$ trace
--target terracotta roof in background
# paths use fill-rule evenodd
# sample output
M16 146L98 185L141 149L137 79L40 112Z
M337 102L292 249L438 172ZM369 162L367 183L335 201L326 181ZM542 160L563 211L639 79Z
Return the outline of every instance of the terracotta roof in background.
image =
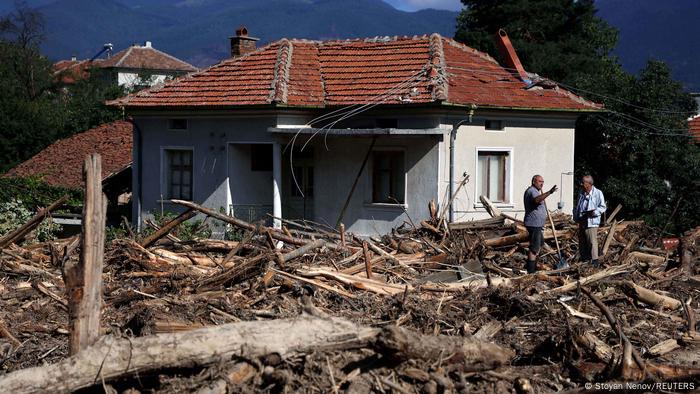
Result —
M689 129L690 134L693 135L696 143L700 144L700 115L698 115L688 121Z
M132 162L132 124L126 121L118 121L105 124L56 142L46 148L31 158L15 167L2 176L15 176L23 177L30 176L38 176L47 183L54 186L61 186L71 188L83 188L82 173L83 163L86 156L92 153L99 153L102 158L102 174L104 178L127 167Z
M90 67L111 68L126 68L150 70L161 70L185 72L193 72L199 70L190 64L149 46L144 46L134 45L113 55L107 59L83 60L62 60L53 64L54 76L61 76L61 82L67 84L74 83L76 80L86 78Z
M111 104L132 107L222 107L277 104L295 106L324 106L378 103L392 104L441 103L490 107L567 110L574 111L600 109L599 105L581 98L563 89L537 87L526 89L526 84L500 65L488 55L436 34L428 36L381 38L339 41L280 40L241 57L226 60L207 69L111 102Z
M89 74L89 69L94 66L99 66L101 59L96 59L92 61L86 60L62 60L54 63L52 68L55 77L60 77L60 82L64 84L70 84L74 83L78 80L87 78Z
M158 70L165 70L189 72L197 71L198 69L190 64L149 46L144 46L134 45L113 55L107 59L103 59L99 66L102 68L109 68L113 67L122 68L134 68Z

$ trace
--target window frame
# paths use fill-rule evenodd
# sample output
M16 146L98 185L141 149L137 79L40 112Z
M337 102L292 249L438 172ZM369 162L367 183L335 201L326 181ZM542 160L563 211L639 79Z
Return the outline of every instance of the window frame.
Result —
M160 146L161 155L160 160L161 164L160 169L160 193L161 201L168 201L174 198L168 195L168 172L170 171L168 159L168 151L187 151L191 152L191 165L192 167L190 177L191 184L190 185L190 199L186 201L194 201L195 191L195 180L194 176L195 168L195 151L194 146ZM183 198L175 198L179 200Z
M372 155L370 165L368 169L368 184L367 201L366 205L370 207L407 207L408 187L407 156L405 147L377 147L372 150ZM403 168L403 175L402 179L403 187L403 201L398 202L380 202L374 201L375 187L375 155L382 152L390 152L401 153L403 156L402 164Z
M500 202L492 202L498 207L511 208L515 208L514 195L513 197L514 147L502 147L476 146L475 151L474 170L475 178L473 190L474 194L474 209L485 208L479 199L479 184L481 183L479 167L479 155L483 152L497 152L506 154L504 189L505 199L508 201Z

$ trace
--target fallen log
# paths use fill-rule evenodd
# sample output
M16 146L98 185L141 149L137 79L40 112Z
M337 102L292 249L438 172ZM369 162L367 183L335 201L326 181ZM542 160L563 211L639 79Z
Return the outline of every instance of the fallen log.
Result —
M657 344L651 347L648 352L652 356L657 357L668 353L676 349L681 348L676 339L668 339Z
M176 227L185 221L195 216L196 212L190 208L181 214L164 225L158 230L146 238L140 243L142 247L147 247L151 245L159 239L166 235Z
M257 321L234 323L183 332L133 338L104 337L92 346L56 364L20 370L0 377L0 386L3 390L14 394L43 392L66 393L90 386L99 381L150 370L208 364L230 359L234 356L253 358L277 352L282 357L316 348L328 348L344 346L365 346L368 340L378 335L378 330L359 326L346 320L335 318L325 319L307 316L302 316L298 318L272 321Z
M517 234L487 239L482 242L483 245L489 247L495 247L511 245L521 242L524 242L528 240L529 236L527 232L518 232ZM571 231L567 230L556 230L553 232L549 227L543 231L543 236L545 240L552 239L554 238L554 233L560 239L566 239L571 237Z
M674 310L682 307L681 301L680 301L668 296L662 295L638 285L635 284L630 281L624 281L624 286L627 293L634 298L644 303L654 307L660 306L667 309Z
M627 272L632 267L631 264L615 266L609 268L602 271L597 272L587 277L581 278L577 281L570 283L564 285L556 288L545 291L547 293L559 293L571 291L576 289L579 285L581 286L595 282L603 279L608 277L620 274Z
M645 262L651 264L663 264L666 259L664 256L659 256L641 252L633 251L628 254L627 258L631 260L636 260L641 262Z
M585 333L576 337L575 340L578 345L586 349L591 353L595 355L599 360L607 364L614 356L612 348L592 333L590 332L585 332Z
M235 357L251 359L271 354L277 354L283 359L292 355L317 350L347 349L374 346L378 351L424 359L448 361L454 368L466 371L484 371L507 363L513 355L512 351L493 344L460 338L443 336L429 337L402 329L390 328L385 331L358 325L345 319L303 315L297 318L279 320L239 322L181 332L133 338L104 337L92 346L75 355L55 364L19 370L0 377L0 386L4 391L16 394L40 392L66 393L91 386L98 382L159 369L199 366L229 360Z
M250 231L255 231L257 226L242 220L223 214L211 209L203 207L190 201L178 200L169 200L175 204L184 206L191 209L196 210L214 218ZM264 229L261 233L264 233L264 230L269 230L272 237L279 241L300 246L306 245L309 241L303 239L291 237L265 226L259 226Z
M443 365L447 364L463 372L490 370L506 364L514 357L515 353L511 350L489 342L484 342L470 338L440 335L436 336L417 333L398 326L390 326L381 332L377 339L376 344L381 352L403 360L409 359L432 360L440 360Z
M31 218L26 223L15 230L1 237L0 238L0 249L4 248L13 243L18 243L30 232L35 228L53 211L57 209L67 202L69 197L66 195L54 202L46 208L40 210Z

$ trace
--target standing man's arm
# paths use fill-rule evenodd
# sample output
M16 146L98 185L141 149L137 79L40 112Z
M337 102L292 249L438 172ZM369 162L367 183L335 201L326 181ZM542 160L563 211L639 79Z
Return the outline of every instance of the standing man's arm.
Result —
M549 196L555 192L556 192L557 188L557 185L554 185L550 190L541 194L534 199L537 204L541 203L543 201Z

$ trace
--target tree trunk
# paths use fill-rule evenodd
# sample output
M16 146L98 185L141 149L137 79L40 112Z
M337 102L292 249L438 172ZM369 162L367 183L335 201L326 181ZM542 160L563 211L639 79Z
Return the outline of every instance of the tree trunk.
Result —
M323 318L303 315L297 318L280 320L239 322L178 333L161 334L147 337L125 338L104 337L94 345L75 355L56 364L25 369L10 373L0 378L0 386L6 392L17 394L40 392L65 393L91 386L102 379L106 381L116 377L158 369L196 366L229 360L234 356L253 358L275 353L284 358L295 353L317 350L345 349L370 346L381 330L360 326L342 318ZM378 342L378 350L425 359L436 359L454 353L444 360L466 371L490 369L508 362L512 356L512 352L497 345L467 339L442 336L430 338L429 342L424 341L428 337L402 329L392 328L387 331Z
M107 200L102 191L101 172L101 159L99 154L92 154L85 159L83 174L83 178L85 182L85 192L82 223L82 246L79 262L70 261L65 264L63 272L68 302L70 333L70 353L74 354L96 342L99 337L102 296L102 278Z

